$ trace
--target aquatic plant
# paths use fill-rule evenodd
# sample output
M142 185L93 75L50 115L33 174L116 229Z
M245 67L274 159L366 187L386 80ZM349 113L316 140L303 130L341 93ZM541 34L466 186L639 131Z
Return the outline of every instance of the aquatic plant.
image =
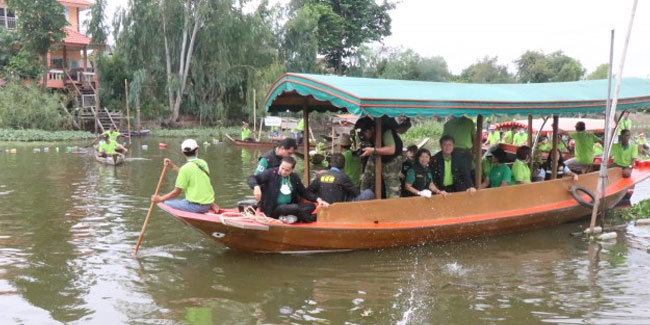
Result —
M631 207L626 209L617 210L613 211L615 216L627 221L646 218L650 217L650 199L646 199L639 202Z
M48 131L32 129L0 129L0 141L43 141L47 142L64 141L77 140L94 139L95 136L92 133L84 131Z

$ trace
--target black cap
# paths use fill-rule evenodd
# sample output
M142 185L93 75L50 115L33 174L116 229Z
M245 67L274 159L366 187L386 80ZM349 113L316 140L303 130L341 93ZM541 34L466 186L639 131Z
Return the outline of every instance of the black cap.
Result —
M375 127L375 122L369 117L364 117L360 119L355 123L355 129L363 131L364 130L366 130Z

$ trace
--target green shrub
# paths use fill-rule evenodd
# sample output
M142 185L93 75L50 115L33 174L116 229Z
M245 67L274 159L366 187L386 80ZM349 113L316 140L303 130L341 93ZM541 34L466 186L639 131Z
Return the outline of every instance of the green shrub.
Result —
M432 142L435 143L441 137L443 130L443 123L431 119L419 120L421 121L415 120L413 121L413 125L408 131L401 135L401 137L405 145L414 144L418 142L427 137L431 138L430 143Z
M33 85L27 86L15 84L9 84L0 88L0 128L24 129L58 130L70 128L71 122L71 117L62 112L61 105L62 98L61 95L42 91Z
M214 127L212 128L200 128L178 129L164 129L152 130L151 135L161 137L185 137L208 138L210 139L215 138L219 138L220 134L224 134L225 133L230 135L239 137L241 129L237 127Z
M48 131L29 129L18 130L12 129L0 129L0 141L46 141L50 142L57 141L83 140L88 139L94 139L95 136L92 133L83 131Z

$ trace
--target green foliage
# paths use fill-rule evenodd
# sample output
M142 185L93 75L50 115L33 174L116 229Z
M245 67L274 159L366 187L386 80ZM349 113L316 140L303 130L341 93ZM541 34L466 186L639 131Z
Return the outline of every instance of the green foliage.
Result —
M638 219L642 219L650 217L650 199L646 199L639 202L631 207L626 209L616 210L613 211L615 216L623 219L624 220L629 221Z
M21 49L9 59L8 64L3 68L2 74L6 79L14 81L25 78L32 79L39 77L42 71L42 66L37 56L30 52L24 49Z
M19 49L19 39L17 34L6 29L0 27L0 69L8 64L11 58L18 53Z
M91 38L94 44L100 47L108 43L108 28L105 23L104 15L106 6L106 0L94 0L94 3L90 7L90 16L91 16L90 20L85 22L87 30L86 34Z
M125 106L125 90L124 79L131 79L128 68L128 65L124 56L119 52L117 52L112 55L104 55L98 67L100 83L100 99L102 106L109 107L116 110L122 110Z
M586 79L591 80L603 79L607 79L608 77L608 71L609 65L608 63L604 63L600 65L593 71L593 72L588 75Z
M443 128L444 124L433 119L423 119L421 120L413 120L413 125L408 131L401 135L401 137L405 145L415 144L416 143L427 137L431 138L430 142L434 140L434 142L442 136Z
M70 127L71 122L71 118L61 111L61 105L62 99L60 95L44 92L34 86L24 86L16 84L9 84L0 88L0 128L56 130Z
M30 129L19 130L13 129L0 129L0 141L44 141L48 142L63 141L77 140L94 139L95 137L92 133L83 131L49 131Z
M579 61L565 55L560 51L554 52L546 56L543 52L531 51L526 51L519 59L515 61L518 69L518 81L522 83L560 82L563 81L575 81L579 80L584 76L585 70L582 66Z
M460 76L460 81L472 83L510 83L514 82L514 78L507 70L506 66L497 64L497 57L493 57L491 58L487 56L471 65L463 70Z
M238 136L242 128L236 127L217 127L215 128L199 128L177 129L162 129L152 130L151 135L159 137L174 137L178 138L183 137L193 137L203 139L207 139L218 138L220 134L228 134L234 136Z
M54 0L24 1L25 0L7 0L8 7L14 10L19 18L18 20L18 28L22 46L33 53L44 57L52 44L59 42L65 38L65 33L62 29L68 24L64 15L64 8L58 1Z
M451 79L451 74L448 69L447 64L444 58L438 56L429 58L420 56L411 49L404 50L395 48L381 48L376 51L364 46L360 48L354 59L355 65L351 66L349 70L350 75L374 78L409 80L438 81L447 81Z

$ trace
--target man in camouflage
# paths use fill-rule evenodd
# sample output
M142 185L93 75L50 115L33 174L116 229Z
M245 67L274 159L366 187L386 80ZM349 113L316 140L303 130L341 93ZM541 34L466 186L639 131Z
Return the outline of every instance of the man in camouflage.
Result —
M382 162L382 178L386 193L386 198L396 198L400 197L401 189L400 177L402 165L402 148L403 144L400 137L394 129L386 128L382 133L382 141L380 146L376 146L374 142L375 138L375 123L371 118L365 117L357 121L355 127L358 131L363 144L364 141L367 145L361 148L361 157L367 157L368 159L361 180L361 190L369 189L373 188L375 181L375 163L376 155L380 155Z

